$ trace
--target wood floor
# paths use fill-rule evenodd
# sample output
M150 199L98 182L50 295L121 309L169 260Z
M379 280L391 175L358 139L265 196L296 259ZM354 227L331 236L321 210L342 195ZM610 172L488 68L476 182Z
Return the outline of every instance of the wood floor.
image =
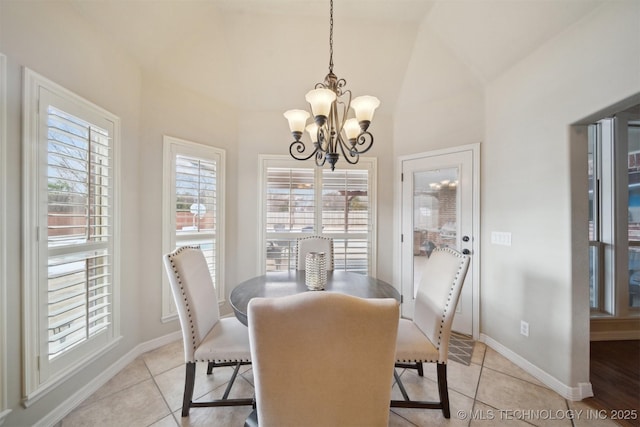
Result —
M584 400L585 402L597 409L606 409L611 415L619 414L624 415L624 411L635 411L635 419L621 420L617 422L624 426L640 427L640 341L592 341L590 348L590 379L595 397Z

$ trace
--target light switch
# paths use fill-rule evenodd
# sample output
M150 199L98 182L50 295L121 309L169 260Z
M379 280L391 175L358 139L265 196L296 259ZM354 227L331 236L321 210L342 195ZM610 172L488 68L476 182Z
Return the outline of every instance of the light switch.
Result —
M491 233L491 243L494 244L498 245L511 246L511 233L509 232L495 232L495 231Z

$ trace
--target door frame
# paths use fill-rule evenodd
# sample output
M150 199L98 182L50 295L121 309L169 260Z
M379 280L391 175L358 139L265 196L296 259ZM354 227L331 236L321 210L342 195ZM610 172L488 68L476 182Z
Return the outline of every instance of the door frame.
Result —
M451 154L467 151L471 151L472 157L472 199L472 220L473 234L471 263L472 303L472 329L473 339L479 339L480 332L480 250L481 246L480 211L480 143L463 145L402 156L398 156L396 164L395 183L396 193L395 191L394 215L396 225L394 229L394 238L397 243L394 247L394 282L401 295L403 291L402 286L403 280L401 243L402 229L402 167L404 161L420 159L420 158Z

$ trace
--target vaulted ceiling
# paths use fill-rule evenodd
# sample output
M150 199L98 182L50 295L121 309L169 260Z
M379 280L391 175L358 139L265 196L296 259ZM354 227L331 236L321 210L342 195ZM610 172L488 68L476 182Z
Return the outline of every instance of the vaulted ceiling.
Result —
M244 110L283 110L291 108L306 108L303 95L326 76L329 59L329 0L155 0L145 1L123 0L69 0L77 12L107 37L116 41L148 72L189 89L215 98ZM394 113L409 70L421 74L426 67L422 91L435 99L446 94L447 88L462 84L472 84L482 87L539 47L596 9L604 0L334 0L334 72L346 81L354 95L373 94L382 100L381 112ZM422 79L421 75L413 75L411 80ZM415 61L422 61L421 67L415 68Z

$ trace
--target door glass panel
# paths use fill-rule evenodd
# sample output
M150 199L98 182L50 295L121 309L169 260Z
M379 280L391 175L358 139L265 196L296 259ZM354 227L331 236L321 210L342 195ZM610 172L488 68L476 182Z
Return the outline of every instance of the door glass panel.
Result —
M599 266L602 258L600 253L602 246L598 244L600 239L599 220L599 208L600 204L598 186L598 166L599 158L597 150L598 146L597 141L597 133L598 129L597 125L589 125L588 150L588 178L589 224L589 239L590 243L589 258L590 309L597 310L600 306L600 271Z
M416 290L421 278L422 266L436 247L448 247L457 248L457 232L459 228L458 219L458 193L459 171L457 167L441 169L422 171L413 174L414 183L413 206L413 244L414 266L414 288Z
M630 307L640 307L640 121L630 121L628 127L628 229L629 251L629 303Z

